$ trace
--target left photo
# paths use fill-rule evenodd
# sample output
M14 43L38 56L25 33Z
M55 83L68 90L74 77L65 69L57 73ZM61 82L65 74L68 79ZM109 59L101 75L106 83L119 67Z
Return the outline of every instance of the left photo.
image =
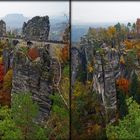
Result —
M70 72L69 74L70 64L69 52L70 44L70 31L69 8L69 1L63 2L64 1L55 2L45 1L41 2L31 1L33 2L21 1L19 2L15 1L7 2L1 1L0 4L0 139L29 140L69 140L69 106Z

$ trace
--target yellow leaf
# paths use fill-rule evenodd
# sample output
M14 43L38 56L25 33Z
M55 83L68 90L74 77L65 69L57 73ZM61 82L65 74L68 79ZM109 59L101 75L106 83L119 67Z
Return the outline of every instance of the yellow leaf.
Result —
M120 62L121 64L125 64L125 61L123 56L120 57Z
M90 72L90 73L94 71L92 70L94 70L92 65L90 63L88 66L88 72Z

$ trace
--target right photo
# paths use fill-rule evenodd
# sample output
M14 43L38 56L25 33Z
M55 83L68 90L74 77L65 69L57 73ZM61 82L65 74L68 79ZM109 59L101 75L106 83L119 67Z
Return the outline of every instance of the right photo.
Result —
M74 140L122 140L134 139L132 140L140 139L140 2L110 2L76 2L72 2L72 13L71 18L72 22L71 41L72 39L71 48L71 117L71 139Z

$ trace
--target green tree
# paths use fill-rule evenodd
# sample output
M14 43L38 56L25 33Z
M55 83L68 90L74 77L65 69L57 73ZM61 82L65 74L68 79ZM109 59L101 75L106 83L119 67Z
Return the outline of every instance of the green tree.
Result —
M131 30L131 23L129 21L127 25L128 32L132 31Z
M45 129L36 123L36 119L38 115L39 112L38 111L39 109L37 104L33 102L32 98L31 93L27 92L20 92L22 93L17 93L13 94L12 99L12 116L15 123L17 127L21 129L23 137L24 140L37 140L48 139L45 136Z
M125 99L126 98L124 92L121 90L117 89L117 106L120 119L121 118L123 118L127 113L127 107Z
M140 102L140 98L139 87L139 83L137 74L134 72L132 76L132 80L130 90L130 96L132 96L139 104Z
M115 139L119 140L126 139L126 140L129 139L134 139L132 140L140 139L140 126L139 128L140 124L140 105L135 101L131 98L127 99L128 113L121 121L120 119L117 125L111 124L110 124L107 126L106 131L108 139L112 139L116 140Z
M101 96L92 91L92 83L88 83L85 85L81 82L76 81L76 82L73 88L71 111L72 110L72 132L72 138L73 140L82 139L92 139L94 138L95 140L98 139L106 139L106 136L104 132L105 125L105 121L104 108L102 104L101 106Z
M47 134L49 139L55 138L56 140L60 140L64 139L65 140L69 138L69 110L66 106L63 99L61 97L59 93L55 93L55 94L50 96L50 100L51 98L53 102L51 113L49 118L47 122L45 127L46 127L48 131L47 131L48 133Z
M22 133L20 129L16 126L16 124L12 118L11 111L11 109L10 109L6 106L2 107L0 107L0 139L3 140L8 140L12 139L16 140L20 140L24 137L22 137Z

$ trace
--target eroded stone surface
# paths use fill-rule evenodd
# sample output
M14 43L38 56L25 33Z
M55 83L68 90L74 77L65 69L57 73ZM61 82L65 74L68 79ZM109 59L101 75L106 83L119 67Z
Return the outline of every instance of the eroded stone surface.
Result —
M49 17L47 16L41 17L37 16L35 17L34 17L26 23L24 22L22 30L23 31L23 35L24 35L26 39L31 40L38 40L47 41L48 39L50 28Z
M0 20L0 36L5 36L6 34L6 23L2 20Z

